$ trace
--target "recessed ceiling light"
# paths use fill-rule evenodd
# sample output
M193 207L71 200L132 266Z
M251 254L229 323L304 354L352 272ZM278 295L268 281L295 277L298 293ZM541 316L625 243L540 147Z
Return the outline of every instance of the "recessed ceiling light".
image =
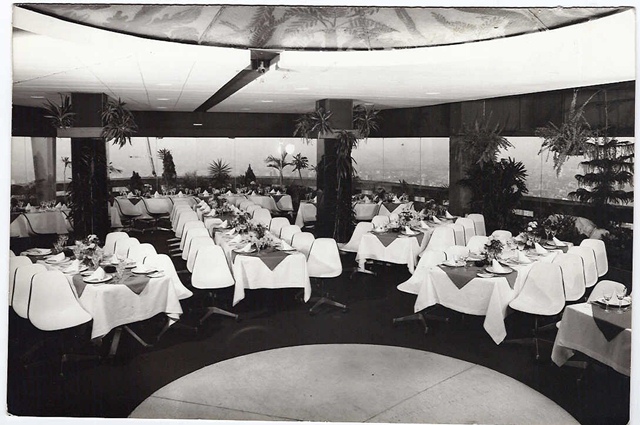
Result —
M271 100L260 100L261 103L272 103L275 101Z
M201 126L204 124L200 123L193 123L193 126Z
M43 99L46 97L39 95L31 95L30 98L37 99Z
M157 100L162 101L166 101L170 100L170 98L166 98L162 97L164 98L157 98Z

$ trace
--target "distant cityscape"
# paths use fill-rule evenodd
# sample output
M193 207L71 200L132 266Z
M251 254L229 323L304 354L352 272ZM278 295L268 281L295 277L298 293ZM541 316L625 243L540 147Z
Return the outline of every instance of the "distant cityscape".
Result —
M187 138L133 138L132 144L121 148L109 145L109 163L119 171L112 174L116 178L127 178L135 171L144 177L151 177L154 166L157 174L162 175L162 166L157 154L158 149L169 149L173 155L178 175L195 172L204 178L209 174L208 166L211 161L221 159L231 166L233 176L243 175L250 165L257 176L278 176L277 170L266 166L265 159L270 155L278 156L289 146L294 155L300 153L308 158L311 165L317 162L317 148L313 142L306 144L299 139L289 138ZM364 182L368 180L398 182L404 180L409 183L435 187L445 187L449 185L449 138L384 138L362 140L353 154L359 178ZM557 175L546 153L538 155L542 139L530 137L508 138L514 147L500 153L500 157L511 157L523 162L528 174L529 196L568 199L568 193L579 187L574 175L580 173L580 158L571 158L564 166L561 173ZM34 180L30 138L14 137L12 141L12 184L23 184ZM70 178L70 169L65 171L61 157L70 157L70 139L57 139L57 180L62 183L63 177ZM293 167L287 167L284 172L285 178L298 178L298 172L293 172ZM315 171L308 169L302 171L302 177L315 177Z

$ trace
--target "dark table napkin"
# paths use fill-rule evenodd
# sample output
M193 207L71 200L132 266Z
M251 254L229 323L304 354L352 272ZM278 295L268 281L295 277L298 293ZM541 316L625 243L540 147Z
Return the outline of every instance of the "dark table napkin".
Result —
M150 280L149 276L143 275L125 274L119 282L116 277L106 283L113 284L122 284L128 287L133 292L138 295L145 289ZM82 294L87 284L87 283L83 281L83 276L79 274L73 276L72 280L79 298Z
M402 234L398 232L383 232L379 233L375 232L372 232L380 241L386 248ZM424 232L419 232L415 235L404 235L401 237L416 237L419 245L421 245L422 241L424 237Z
M485 268L476 266L460 267L451 267L444 265L438 266L445 272L453 283L460 289L461 289L473 279L477 277L477 273L481 273L486 272ZM517 273L515 270L507 275L497 275L494 277L505 277L513 290L517 276Z
M142 198L136 197L132 198L126 198L133 204L131 205L136 205L138 203L142 200Z
M402 204L398 203L394 203L386 202L382 204L387 208L387 210L391 213Z
M250 256L260 258L265 265L272 271L288 256L287 252L286 252L271 248L267 248L269 249L264 249L258 252L248 253L239 253L235 251L232 251L232 262L235 261L236 256L239 255Z
M277 204L278 201L279 203L279 201L282 197L286 195L287 194L283 194L277 195L279 194L275 194L271 195L271 196Z
M596 305L592 305L592 311L594 320L596 325L608 341L610 341L623 331L627 329L631 328L632 314L630 309L621 313L616 312L617 307L609 306L609 311L605 311L602 307Z

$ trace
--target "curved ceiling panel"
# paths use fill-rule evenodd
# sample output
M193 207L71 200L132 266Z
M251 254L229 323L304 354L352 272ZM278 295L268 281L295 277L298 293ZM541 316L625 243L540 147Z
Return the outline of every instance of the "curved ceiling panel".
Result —
M621 8L425 8L411 7L357 7L251 6L96 4L29 4L24 7L71 21L117 32L174 42L230 47L263 48L283 50L366 50L423 47L456 44L500 38L557 28L612 14L625 9Z

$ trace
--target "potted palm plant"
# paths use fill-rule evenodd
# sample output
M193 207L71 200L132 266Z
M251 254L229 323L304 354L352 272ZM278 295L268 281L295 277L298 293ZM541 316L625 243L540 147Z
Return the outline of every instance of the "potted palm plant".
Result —
M280 156L281 157L276 157L270 154L265 160L267 167L276 169L279 174L279 182L280 186L284 186L283 179L283 172L285 167L292 165L292 163L287 161L288 152L283 151Z

